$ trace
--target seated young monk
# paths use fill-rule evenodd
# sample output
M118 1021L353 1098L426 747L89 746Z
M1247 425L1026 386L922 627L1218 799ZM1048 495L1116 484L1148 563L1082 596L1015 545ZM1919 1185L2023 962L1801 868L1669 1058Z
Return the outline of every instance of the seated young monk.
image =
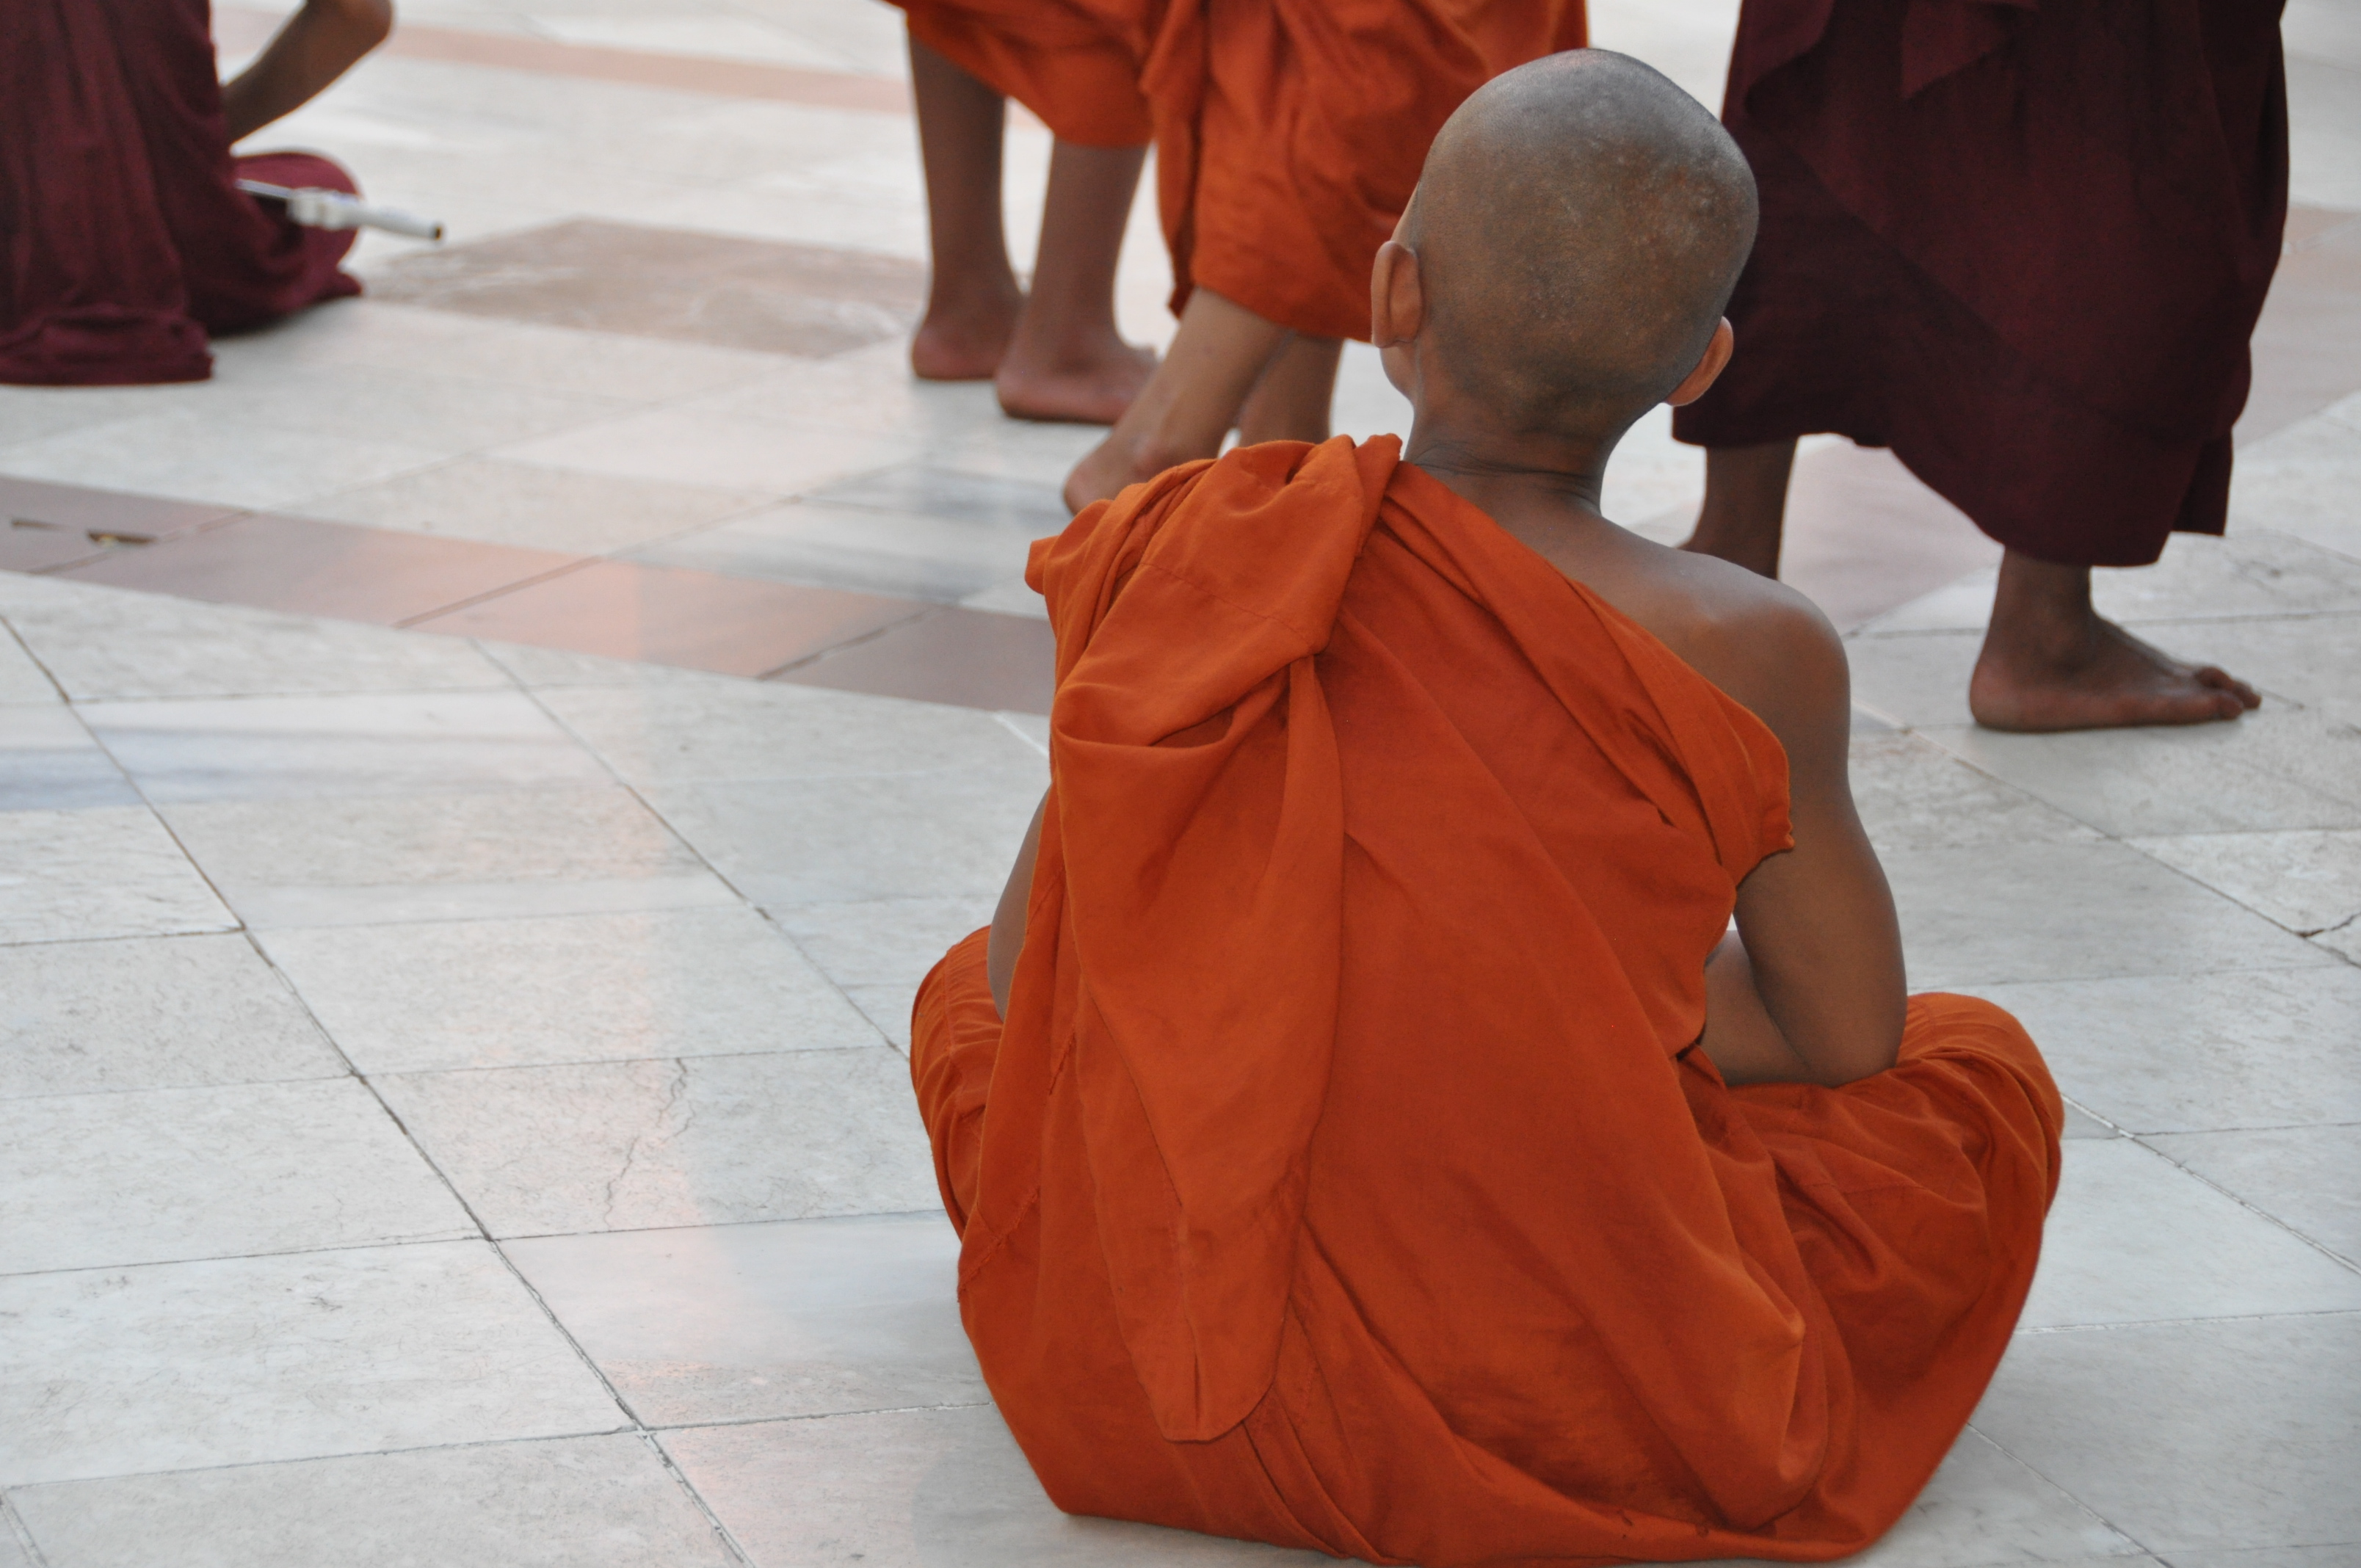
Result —
M249 69L225 86L217 80L207 0L11 0L0 8L0 232L15 236L0 261L0 382L49 385L140 384L205 379L212 368L207 335L257 328L320 301L358 293L359 284L338 269L356 235L298 227L275 203L239 191L236 181L355 192L352 178L327 159L298 152L233 158L232 144L306 102L388 36L390 0L306 0Z
M1893 902L1848 793L1848 668L1829 625L1795 593L1721 561L1655 546L1599 515L1600 474L1619 437L1645 410L1701 392L1730 352L1720 313L1752 241L1755 198L1745 162L1707 110L1632 60L1581 51L1531 63L1483 87L1448 121L1373 279L1375 340L1416 412L1410 440L1265 444L1176 469L1085 512L1033 557L1060 641L1049 788L992 927L955 946L918 994L911 1069L961 1249L961 1314L1000 1410L1058 1507L1392 1563L1458 1564L1849 1554L1892 1526L1950 1447L2002 1354L2029 1284L2056 1174L2061 1106L2034 1045L2004 1011L1964 996L1907 995Z

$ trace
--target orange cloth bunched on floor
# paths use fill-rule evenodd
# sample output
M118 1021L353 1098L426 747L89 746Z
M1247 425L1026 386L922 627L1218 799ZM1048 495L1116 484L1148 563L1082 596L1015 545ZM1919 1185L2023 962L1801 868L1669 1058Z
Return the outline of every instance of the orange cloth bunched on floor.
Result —
M1848 1554L1890 1527L1950 1447L2003 1352L2030 1281L2056 1171L2061 1106L2033 1043L2004 1011L1961 996L1913 998L1899 1066L1845 1087L1726 1086L1700 1051L1705 965L1750 869L1787 844L1785 758L1770 731L1653 637L1400 455L1389 438L1261 445L1175 470L1084 512L1031 561L1059 637L1049 798L1005 1029L985 984L983 932L956 947L919 992L912 1062L948 1208L961 1232L961 1310L998 1407L1059 1507L1386 1562L1451 1564Z
M1411 194L1432 138L1463 100L1490 78L1524 62L1587 42L1584 0L901 0L912 34L1034 113L1061 138L1092 146L1157 144L1159 209L1175 274L1175 311L1199 283L1268 319L1308 334L1367 340L1369 272Z

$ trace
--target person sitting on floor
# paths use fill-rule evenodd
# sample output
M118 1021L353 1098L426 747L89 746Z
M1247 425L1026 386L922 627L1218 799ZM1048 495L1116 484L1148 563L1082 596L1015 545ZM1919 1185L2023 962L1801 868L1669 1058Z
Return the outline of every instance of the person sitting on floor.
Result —
M202 380L212 373L207 334L255 329L320 301L358 293L359 283L338 269L355 233L298 227L276 203L239 191L236 181L357 192L351 176L325 158L295 152L234 158L232 145L310 100L390 34L391 0L305 0L251 67L225 86L217 80L207 0L12 0L0 10L0 228L16 238L0 262L0 382L38 385L124 385Z
M1415 411L1410 439L1264 444L1176 468L1085 510L1031 560L1059 639L1049 784L992 926L960 942L925 981L915 1009L911 1072L961 1250L961 1315L1002 1415L1060 1508L1429 1568L1549 1560L1835 1557L1867 1546L1899 1518L1954 1442L2004 1351L2030 1283L2058 1167L2061 1103L2032 1041L1999 1007L1963 996L1907 995L1894 905L1849 793L1849 674L1841 644L1810 603L1772 580L1625 532L1598 512L1601 472L1619 437L1651 406L1701 393L1731 350L1722 311L1752 239L1756 196L1743 159L1710 114L1652 70L1619 55L1578 50L1520 67L1477 91L1447 122L1373 279L1374 340Z

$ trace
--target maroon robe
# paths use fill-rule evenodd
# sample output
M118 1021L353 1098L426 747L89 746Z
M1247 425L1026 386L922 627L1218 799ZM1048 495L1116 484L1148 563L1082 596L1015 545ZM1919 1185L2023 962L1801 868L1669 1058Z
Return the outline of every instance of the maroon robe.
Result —
M2052 563L2136 566L2155 560L2171 531L2223 532L2235 422L2249 387L2248 342L2279 254L2287 190L2286 82L2273 0L1745 0L1723 115L1755 170L1763 198L1762 233L1730 311L1738 347L1722 381L1675 421L1681 440L1722 448L1830 431L1886 447L2004 545Z
M359 283L337 269L355 235L300 228L285 217L282 203L261 202L236 189L236 179L355 191L351 178L328 159L300 152L231 158L205 0L0 0L0 382L44 385L133 384L204 379L211 370L207 334L255 328L321 300L358 293Z

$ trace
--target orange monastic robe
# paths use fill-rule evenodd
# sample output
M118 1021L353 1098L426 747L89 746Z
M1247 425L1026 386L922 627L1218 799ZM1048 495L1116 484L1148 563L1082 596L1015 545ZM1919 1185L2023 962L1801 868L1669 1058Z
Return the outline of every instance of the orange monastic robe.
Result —
M961 1250L961 1310L998 1407L1059 1507L1430 1568L1610 1558L1835 1557L1889 1528L1950 1447L2003 1351L2031 1278L2057 1168L2060 1103L2031 1041L1999 1008L1952 995L1912 1000L1900 1066L1842 1089L1726 1086L1699 1051L1704 964L1753 864L1787 845L1784 757L1767 729L1640 628L1411 466L1392 439L1261 445L1175 470L1086 511L1032 559L1059 634L1049 802L1005 1029L986 990L982 932L954 948L919 993L912 1069Z
M1267 318L1308 334L1367 339L1371 264L1408 202L1433 137L1463 100L1489 78L1525 61L1586 43L1584 0L902 0L913 35L1033 111L1060 137L1092 146L1157 144L1161 218L1173 261L1176 312L1199 283Z

